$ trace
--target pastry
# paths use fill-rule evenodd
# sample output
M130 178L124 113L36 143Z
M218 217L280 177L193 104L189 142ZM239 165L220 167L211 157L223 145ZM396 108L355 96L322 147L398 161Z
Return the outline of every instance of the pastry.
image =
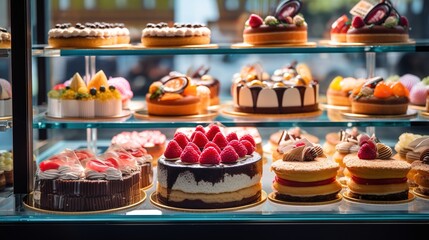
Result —
M418 76L411 74L405 74L398 78L398 80L410 91L410 95L413 87L421 81L421 80Z
M14 185L13 163L13 153L8 151L5 152L1 153L0 154L0 171L3 171L5 179L6 186L9 187Z
M429 196L429 150L426 150L425 152L421 154L421 159L417 161L413 162L411 171L415 174L411 175L416 186L416 188L414 191L418 192L426 196Z
M0 49L3 48L10 48L11 46L11 35L5 28L1 28L0 26Z
M351 101L350 96L352 92L353 89L357 86L361 85L365 80L363 79L356 79L352 77L348 77L344 78L341 76L337 76L332 80L326 93L327 101L328 105L341 106L351 106Z
M351 25L351 21L348 16L344 14L341 17L334 21L332 25L331 24L330 34L330 38L332 42L345 42L347 41L346 34Z
M410 104L421 106L426 106L426 101L428 96L429 86L429 77L425 77L427 78L422 79L422 81L417 83L418 84L413 85L412 90L411 88L409 96L410 100Z
M389 147L382 143L377 143L366 135L363 137L359 137L359 144L360 147L357 153L346 155L343 161L350 176L347 182L347 192L348 196L357 199L380 201L387 201L404 200L408 199L408 195L409 187L407 183L407 175L411 168L410 164L404 161L392 159L392 151Z
M133 158L119 157L119 155L113 152L107 153L102 156L92 158L85 161L85 168L81 163L72 150L66 150L39 163L36 174L34 201L34 206L46 210L70 212L89 211L98 211L118 208L130 205L136 203L141 200L140 179L141 175L136 160Z
M316 112L319 108L318 103L319 89L319 85L317 81L313 80L310 69L306 64L294 62L292 64L281 69L276 70L270 80L266 78L262 70L255 67L253 69L247 66L243 68L241 73L234 76L232 87L232 91L234 110L238 112L262 114L280 114Z
M11 85L8 81L4 79L0 79L0 117L8 116L12 116L12 90Z
M339 167L337 163L326 158L320 145L313 144L304 138L299 139L295 139L285 131L282 139L277 150L281 155L281 159L273 162L270 169L275 173L275 178L272 185L275 199L290 202L317 202L328 201L336 199L342 188L336 178L337 171Z
M157 47L174 46L197 45L204 45L210 43L211 33L210 29L204 25L200 24L189 24L176 23L172 26L170 26L166 23L162 22L157 24L149 23L142 31L141 41L144 47Z
M298 139L305 138L309 140L310 142L318 144L319 140L317 136L313 135L298 127L294 127L296 128L292 128L287 131L293 138ZM271 151L271 152L275 152L278 146L278 144L281 140L282 135L284 131L280 130L270 135L269 139L269 143Z
M122 24L101 23L97 22L93 23L84 23L86 24L77 23L74 27L70 23L56 24L55 27L48 32L48 45L54 48L94 48L117 44L128 44L130 39L128 29Z
M144 130L142 131L122 132L114 136L111 141L111 145L118 145L126 149L136 149L135 144L137 144L137 147L143 148L149 155L151 155L153 160L152 165L156 166L158 158L164 153L166 145L166 136L158 130Z
M335 147L335 151L332 157L333 160L339 164L339 169L337 173L337 179L341 184L345 185L348 178L345 164L343 160L346 155L354 153L357 153L359 149L358 140L362 135L357 128L353 128L351 131L343 130L340 131L340 141Z
M192 115L206 112L208 107L210 104L210 89L204 86L197 86L188 76L182 75L178 75L176 76L169 76L151 84L148 94L146 94L146 102L149 115L173 116Z
M395 149L396 153L394 156L395 159L407 161L407 162L411 163L417 160L419 160L420 153L422 149L420 146L424 146L428 144L429 143L427 140L429 137L425 135L416 134L405 132L407 133L403 133L399 136L398 141L395 145L394 149Z
M245 24L245 28L243 32L243 37L244 43L255 45L278 44L302 44L307 42L307 24L304 19L303 15L299 14L302 3L296 0L290 0L280 4L277 8L274 16L266 16L264 20L258 14L251 14Z
M253 138L244 138L240 140L231 135L225 136L216 125L212 125L206 133L199 127L194 130L194 137L190 140L183 132L178 132L168 144L163 156L158 161L157 169L158 177L156 192L157 200L161 203L173 207L197 209L207 209L237 207L260 201L262 190L261 182L263 165L261 156L254 152L255 148ZM207 140L212 137L212 141Z
M351 96L352 100L352 113L360 114L381 115L397 115L404 114L407 112L409 100L409 94L408 89L403 86L401 82L386 82L380 77L376 77L369 79L361 86L357 86L353 91Z
M128 109L132 98L134 97L134 94L131 88L129 81L122 77L112 77L108 79L108 85L110 86L114 86L120 93L121 94L122 106L123 109Z
M396 9L392 5L389 1L383 1L383 2L374 6L364 17L358 16L354 16L352 20L350 29L347 31L346 38L348 43L387 43L408 42L409 38L409 30L410 28L408 20L405 16L400 16Z

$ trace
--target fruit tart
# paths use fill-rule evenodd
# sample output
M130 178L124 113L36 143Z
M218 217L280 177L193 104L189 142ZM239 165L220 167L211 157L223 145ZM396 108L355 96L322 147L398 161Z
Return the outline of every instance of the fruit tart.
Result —
M409 91L401 82L387 82L381 77L373 77L354 89L351 96L352 102L351 106L352 108L352 113L360 114L381 115L397 115L406 114L409 102Z
M331 82L327 91L326 95L327 99L327 103L330 105L339 106L351 106L350 96L353 89L358 85L365 81L365 79L357 79L352 77L348 77L336 76Z
M245 24L245 28L243 32L243 37L244 43L255 45L278 44L301 44L307 42L307 24L302 14L299 14L302 5L301 1L295 0L290 0L280 4L277 8L274 16L267 16L263 19L262 17L256 14L251 14Z

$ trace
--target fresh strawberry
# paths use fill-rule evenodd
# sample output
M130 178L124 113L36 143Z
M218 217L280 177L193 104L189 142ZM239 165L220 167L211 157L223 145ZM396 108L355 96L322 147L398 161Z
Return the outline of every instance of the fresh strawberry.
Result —
M49 161L44 161L39 164L39 169L44 172L44 171L52 169L57 169L61 166L59 164L53 161L51 161L47 160Z
M199 159L199 153L190 145L189 145L185 147L181 155L180 156L181 161L185 163L198 163Z
M305 146L305 143L303 142L299 142L295 144L295 148L303 146Z
M252 145L254 147L256 147L256 144L254 139L250 134L246 134L242 136L239 140L240 141L245 140L249 141Z
M204 149L209 148L207 147L212 147L216 149L218 152L219 154L221 151L221 150L216 144L212 142L208 142L204 147Z
M231 142L233 140L238 140L238 136L237 136L236 132L232 132L230 133L226 136L226 140L229 142Z
M409 22L407 18L405 16L401 16L399 20L399 25L406 27L410 26L409 25Z
M244 145L243 146L246 148L247 152L246 155L251 155L255 150L255 148L252 144L252 143L247 140L240 140L240 143Z
M255 14L251 14L248 20L249 26L252 28L256 28L260 27L263 23L263 20L259 15Z
M368 160L375 159L377 156L377 151L373 149L373 148L370 144L366 143L364 143L360 148L358 152L358 156L360 159L364 159Z
M134 157L141 157L145 155L146 153L147 155L147 153L146 149L142 148L138 148L134 149L127 149L128 154L129 153Z
M114 168L118 168L119 166L119 161L115 158L110 157L106 159L105 160L107 165L110 165L107 163L110 163ZM121 155L124 156L126 155Z
M189 142L187 146L189 146L193 147L195 151L199 154L201 154L201 151L199 147L195 144L191 142Z
M203 126L202 125L198 125L195 129L195 131L199 131L205 134L206 132Z
M361 134L358 139L358 145L361 146L369 140L370 140L370 137L366 134Z
M221 162L226 163L233 163L237 162L238 158L239 158L238 154L237 154L232 146L228 146L224 148L220 154L221 160Z
M367 144L368 144L370 148L374 150L375 152L377 150L376 145L376 143L371 139L368 140L364 143Z
M354 16L354 19L353 17L352 23L351 23L354 28L361 28L365 26L365 24L362 18L363 17L358 16Z
M180 157L182 150L182 149L178 143L174 140L170 140L168 144L164 153L164 156L168 159L175 159Z
M189 139L188 137L185 133L178 131L180 132L176 132L173 137L173 139L177 138L175 137L179 135L183 135L188 139L186 140L190 141L190 137Z
M219 133L216 134L212 141L214 143L221 149L224 149L228 144L228 142L223 134L219 132Z
M192 142L194 138L197 131L194 131L191 135L189 139L190 142Z
M181 132L177 132L179 133L175 134L174 139L179 145L182 149L184 149L188 143L189 141L185 134Z
M216 134L220 132L221 132L221 131L218 125L212 125L208 131L207 131L206 135L209 141L212 141Z
M229 142L228 145L233 147L236 152L240 158L245 157L246 153L247 155L247 150L245 146L237 140L233 140Z
M192 141L194 143L201 149L203 149L205 145L209 142L207 138L203 132L197 131L196 130L195 135Z
M200 165L201 164L219 164L221 160L220 156L216 149L212 147L207 147L209 148L204 149L199 158Z

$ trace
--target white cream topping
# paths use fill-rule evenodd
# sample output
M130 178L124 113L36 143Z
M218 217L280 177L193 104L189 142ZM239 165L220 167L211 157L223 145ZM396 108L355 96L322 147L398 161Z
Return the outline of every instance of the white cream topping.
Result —
M162 37L178 37L203 36L209 36L211 35L211 31L207 27L193 28L186 28L188 27L180 28L175 28L165 27L163 28L146 28L142 30L142 36L145 37L155 37L153 36Z
M121 180L122 178L122 172L116 168L110 167L104 172L98 172L93 170L87 169L85 171L85 175L87 179L89 179L93 180L97 179L102 180L100 179L113 180Z
M82 37L102 37L107 38L111 37L129 35L129 30L126 28L107 28L103 29L93 28L87 28L81 29L73 27L71 27L64 29L58 28L54 28L50 30L49 29L48 36L51 38L59 38Z
M39 171L38 175L40 179L80 179L83 175L83 168L81 165L75 164L77 165L69 166L65 165L61 166L57 169L51 169L44 171Z

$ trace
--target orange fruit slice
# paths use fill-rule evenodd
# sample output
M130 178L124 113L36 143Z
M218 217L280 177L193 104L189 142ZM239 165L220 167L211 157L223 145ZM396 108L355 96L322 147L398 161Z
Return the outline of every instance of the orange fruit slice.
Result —
M382 82L381 82L379 83L378 83L374 90L374 96L378 98L387 98L392 96L393 94L392 90L386 83Z
M306 82L308 85L313 79L312 74L310 69L307 65L303 63L299 63L296 67L296 70L297 72Z

